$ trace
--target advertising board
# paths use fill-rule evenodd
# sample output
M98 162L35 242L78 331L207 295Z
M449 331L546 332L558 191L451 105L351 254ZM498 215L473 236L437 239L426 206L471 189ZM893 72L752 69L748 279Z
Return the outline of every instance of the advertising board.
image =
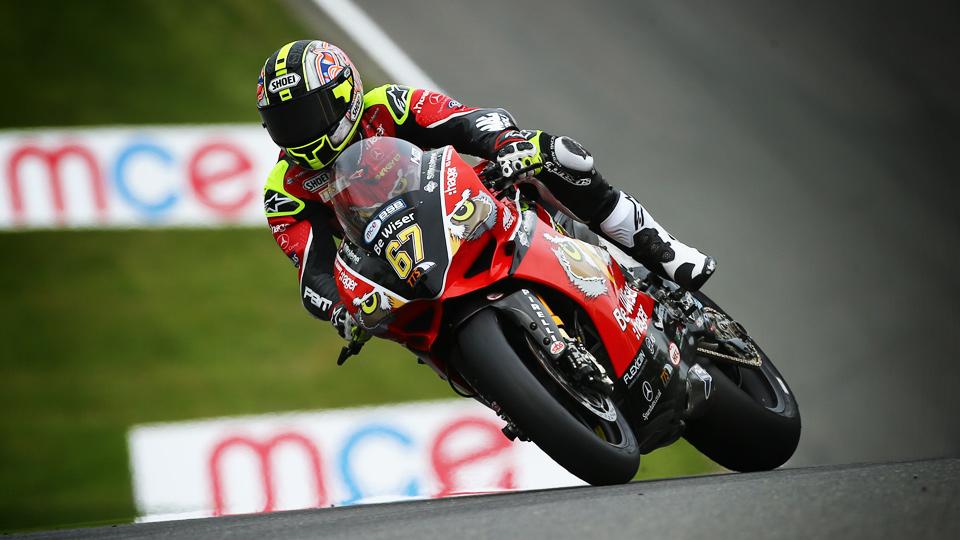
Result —
M263 184L278 155L278 151L260 125L231 125L114 127L108 128L0 130L0 229L103 227L135 227L263 225L262 196Z
M358 504L362 503L580 485L584 483L564 470L531 443L508 441L500 431L503 423L494 413L472 400L462 399L313 412L230 418L133 427L128 436L135 499L142 521Z

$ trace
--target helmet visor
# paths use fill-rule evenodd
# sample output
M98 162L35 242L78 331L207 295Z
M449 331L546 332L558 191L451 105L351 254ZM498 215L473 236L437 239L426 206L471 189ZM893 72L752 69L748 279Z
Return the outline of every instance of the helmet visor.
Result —
M258 109L264 125L274 142L283 147L298 147L329 133L332 128L336 128L346 115L351 103L349 91L345 100L334 95L336 87L327 86L315 89L302 96L286 102L280 102Z

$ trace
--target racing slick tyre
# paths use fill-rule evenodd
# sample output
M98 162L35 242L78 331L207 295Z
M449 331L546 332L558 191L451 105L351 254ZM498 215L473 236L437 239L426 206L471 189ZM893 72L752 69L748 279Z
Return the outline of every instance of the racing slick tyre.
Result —
M640 453L636 439L625 417L611 404L616 413L616 420L604 420L589 412L556 384L530 351L512 345L503 332L512 328L503 328L494 310L485 308L460 327L457 337L461 352L456 365L459 372L498 412L508 417L525 437L529 438L559 464L576 476L593 485L624 484L632 479L639 467Z
M696 361L707 370L712 378L712 390L702 415L688 421L684 437L701 452L719 464L731 470L743 472L770 470L780 466L792 456L799 442L801 423L797 402L783 377L764 352L754 343L761 360L760 368L756 368L699 356ZM698 293L697 298L705 305L727 315L706 296Z

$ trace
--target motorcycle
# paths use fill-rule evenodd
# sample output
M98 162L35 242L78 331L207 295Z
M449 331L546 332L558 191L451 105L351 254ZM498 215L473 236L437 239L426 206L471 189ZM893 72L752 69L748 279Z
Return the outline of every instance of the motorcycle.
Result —
M342 300L359 325L372 335L397 341L437 372L460 395L476 398L503 418L506 437L534 442L555 461L582 480L595 485L626 483L635 476L641 456L683 438L721 466L737 471L769 470L785 463L799 442L800 420L796 399L782 375L740 324L702 293L690 293L655 275L572 220L555 219L537 193L499 177L494 167L470 166L451 146L425 152L408 142L388 137L374 137L352 144L334 163L334 179L322 196L331 202L344 234L333 269ZM361 349L355 341L342 351L339 364Z

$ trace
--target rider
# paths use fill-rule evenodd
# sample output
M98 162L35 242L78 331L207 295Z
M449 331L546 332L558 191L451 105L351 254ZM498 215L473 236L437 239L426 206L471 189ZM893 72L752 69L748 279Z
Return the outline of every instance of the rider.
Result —
M257 91L258 108L263 124L274 142L282 149L264 188L265 213L276 242L299 270L300 294L304 306L314 316L332 322L340 335L349 340L359 336L353 319L340 302L332 272L336 251L334 237L343 235L330 205L331 164L346 147L358 139L374 136L395 136L427 149L451 144L457 151L496 162L505 176L533 184L544 198L569 215L582 222L653 271L689 290L698 290L717 267L714 259L672 237L635 198L609 185L594 167L594 157L572 138L519 129L511 115L503 109L469 107L439 92L393 84L381 86L364 94L359 74L345 52L332 44L317 40L301 40L288 43L268 57L259 75Z

